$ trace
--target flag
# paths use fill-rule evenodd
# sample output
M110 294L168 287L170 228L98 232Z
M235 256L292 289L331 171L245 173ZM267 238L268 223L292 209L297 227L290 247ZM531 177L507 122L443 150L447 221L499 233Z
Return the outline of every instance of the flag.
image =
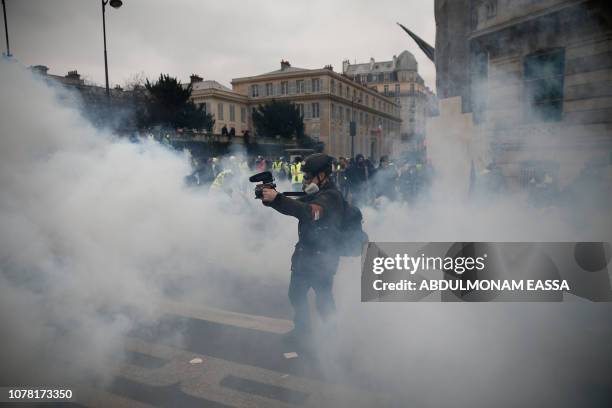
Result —
M430 45L411 31L398 22L397 24L416 42L419 47L432 62L435 62L435 48Z

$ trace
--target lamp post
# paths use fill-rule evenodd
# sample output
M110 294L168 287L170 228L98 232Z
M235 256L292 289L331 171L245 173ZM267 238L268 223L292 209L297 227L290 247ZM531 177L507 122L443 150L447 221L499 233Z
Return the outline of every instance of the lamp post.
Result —
M104 47L104 52L105 74L105 79L106 91L107 99L110 100L110 92L108 74L107 49L106 42L105 16L105 8L107 4L116 9L120 8L122 5L122 0L101 0L102 6L103 31Z
M356 135L356 123L355 118L354 105L356 101L360 103L361 103L361 99L360 99L355 95L354 95L351 100L351 118L349 132L351 139L351 158L354 158L354 139Z
M6 53L6 57L10 57L12 56L10 52L9 37L8 32L7 19L5 3L5 0L2 0L3 13L4 17L5 32L6 40L6 47L7 51Z

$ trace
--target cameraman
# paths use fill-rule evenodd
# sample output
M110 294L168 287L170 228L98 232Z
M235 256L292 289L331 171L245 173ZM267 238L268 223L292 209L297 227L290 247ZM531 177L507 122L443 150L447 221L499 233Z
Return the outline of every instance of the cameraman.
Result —
M311 329L307 293L311 287L316 295L316 307L323 321L328 321L335 309L332 291L334 277L338 265L339 255L337 242L344 208L344 203L340 192L330 178L332 171L332 158L320 153L308 156L302 169L303 174L303 189L306 195L296 199L291 199L270 188L264 188L262 194L262 202L283 214L298 218L298 240L291 261L291 277L288 296L295 312L294 319L294 330L288 333L286 339L292 341L300 340L310 335Z

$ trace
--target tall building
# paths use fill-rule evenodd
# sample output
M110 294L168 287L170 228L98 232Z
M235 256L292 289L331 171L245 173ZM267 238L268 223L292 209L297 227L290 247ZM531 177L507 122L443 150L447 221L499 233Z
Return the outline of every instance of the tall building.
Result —
M382 155L391 155L393 148L393 141L398 139L400 131L400 109L394 98L389 97L334 71L331 66L318 69L308 69L293 67L286 61L282 61L280 69L263 74L232 79L232 91L213 81L204 81L195 84L192 99L199 104L205 104L207 110L215 116L215 130L224 124L235 125L238 137L242 130L249 130L253 135L252 113L257 106L273 100L290 102L295 104L303 115L305 129L305 133L314 139L324 143L326 153L337 157L360 153L377 160ZM351 118L355 123L356 136L350 137L350 126Z
M418 65L414 56L409 51L405 50L390 61L376 61L372 57L368 63L351 64L349 60L343 61L343 73L354 81L370 88L385 96L393 98L400 107L400 116L402 120L399 141L412 143L415 147L421 146L425 136L426 119L430 112L434 95L425 85L424 81L418 72Z
M435 53L441 116L432 121L436 133L449 137L463 138L475 167L482 169L492 162L498 164L514 186L524 186L534 173L544 172L561 187L575 180L585 166L612 165L612 13L607 0L456 0L436 0L437 37ZM452 118L462 125L462 134L453 134Z

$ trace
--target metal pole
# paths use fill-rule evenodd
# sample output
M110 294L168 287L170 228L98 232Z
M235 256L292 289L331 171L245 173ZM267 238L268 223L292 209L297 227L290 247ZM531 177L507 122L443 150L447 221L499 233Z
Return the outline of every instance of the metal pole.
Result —
M102 6L103 28L104 50L105 77L106 91L106 95L108 100L110 100L110 94L108 74L107 51L106 41L105 18L105 6L108 0L101 0Z
M11 57L9 41L9 36L8 32L7 19L5 3L5 0L2 0L3 11L4 19L5 30L6 42L7 53L6 54L7 57Z
M350 133L351 141L351 158L354 158L354 140L355 136L352 132L352 127L357 125L353 125L354 119L354 98L353 96L351 103L351 116L350 129L351 135Z

